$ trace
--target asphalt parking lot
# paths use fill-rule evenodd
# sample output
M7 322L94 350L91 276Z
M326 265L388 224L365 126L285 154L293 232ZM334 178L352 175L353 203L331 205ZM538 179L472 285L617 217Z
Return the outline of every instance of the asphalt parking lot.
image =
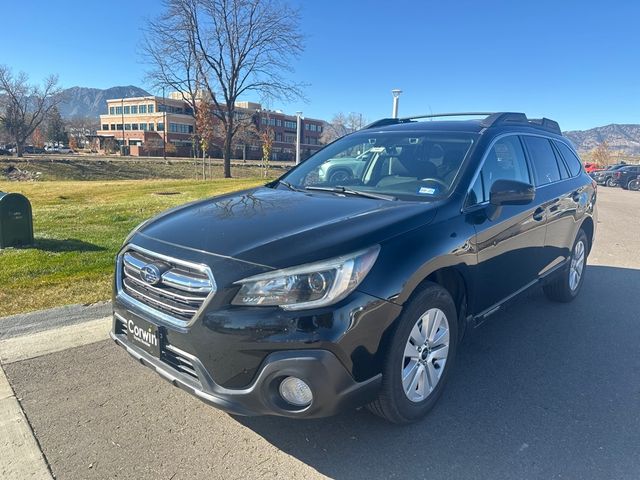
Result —
M2 365L27 417L51 472L60 479L324 478L430 478L447 479L470 478L512 479L517 478L640 479L640 193L599 187L599 220L596 239L582 293L572 304L552 304L538 291L496 316L464 342L455 373L440 402L425 420L407 427L392 426L361 410L322 420L300 421L266 417L254 418L233 417L209 407L157 377L108 340Z

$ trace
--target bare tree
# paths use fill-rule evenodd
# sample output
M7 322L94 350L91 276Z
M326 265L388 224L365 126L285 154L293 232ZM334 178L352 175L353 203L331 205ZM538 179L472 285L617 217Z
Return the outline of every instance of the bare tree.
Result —
M364 127L367 122L362 114L353 112L346 114L339 112L333 116L332 120L325 125L322 132L321 141L325 144L330 143L341 137L354 132Z
M598 166L605 167L612 163L612 157L610 149L607 141L603 141L596 146L591 152L591 158Z
M51 110L61 102L62 98L61 91L57 86L58 78L54 75L47 78L41 87L29 84L28 77L24 72L15 76L7 66L0 66L0 94L3 98L0 110L0 124L16 144L16 152L19 157L23 156L24 147L27 140L49 114Z
M256 94L263 98L275 98L289 100L302 97L301 84L290 81L285 76L292 71L292 60L300 55L303 49L298 12L279 0L165 0L165 15L170 16L174 25L170 48L191 49L189 61L195 61L196 73L194 80L197 89L201 88L214 105L212 112L220 123L224 132L223 151L225 177L231 177L230 163L235 136L242 127L244 122L238 121L236 103L242 95ZM184 60L178 64L165 64L168 70L180 68L174 75L183 80L186 76L185 64Z

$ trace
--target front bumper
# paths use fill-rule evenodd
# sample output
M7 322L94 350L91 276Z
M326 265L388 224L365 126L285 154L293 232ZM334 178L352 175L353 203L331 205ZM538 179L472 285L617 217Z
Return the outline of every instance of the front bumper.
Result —
M381 380L380 374L362 382L356 382L333 353L326 350L293 350L274 352L267 357L253 382L245 388L239 389L224 388L213 381L198 358L180 350L174 349L192 364L197 377L183 373L160 359L152 356L128 341L126 335L118 334L115 329L111 334L111 338L142 364L156 371L160 376L174 385L197 397L206 403L229 413L246 416L261 415L272 415L310 418L330 416L342 410L364 404L373 399L380 386ZM311 405L301 409L287 404L278 394L278 387L281 380L288 376L294 376L302 379L312 388L313 398Z

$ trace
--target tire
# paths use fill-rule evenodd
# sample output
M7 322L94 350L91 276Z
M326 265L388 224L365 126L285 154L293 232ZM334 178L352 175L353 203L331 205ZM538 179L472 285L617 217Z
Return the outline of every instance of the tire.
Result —
M616 185L616 183L612 177L610 177L605 181L605 185L608 187L615 187Z
M583 283L587 265L586 262L589 249L589 241L582 227L578 232L574 242L569 264L562 272L561 276L548 284L544 285L543 290L548 299L553 301L567 303L573 301L577 296ZM576 280L576 274L578 275Z
M408 424L423 417L433 408L441 394L453 367L457 351L458 329L456 307L450 294L442 287L433 283L427 283L405 306L388 344L383 367L382 385L377 399L368 406L370 411L390 422L398 424ZM425 321L436 326L436 330L424 335L421 330ZM406 380L403 385L403 374Z
M629 182L628 186L629 190L634 191L639 191L640 189L640 180L633 180Z
M348 171L343 169L332 171L329 177L329 182L332 184L337 184L341 182L343 182L351 178L352 174Z

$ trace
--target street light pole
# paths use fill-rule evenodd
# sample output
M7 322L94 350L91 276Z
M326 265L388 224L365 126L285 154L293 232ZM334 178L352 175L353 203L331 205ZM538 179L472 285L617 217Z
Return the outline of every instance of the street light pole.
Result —
M122 130L122 141L121 152L121 156L124 156L125 148L125 137L124 116L124 98L121 98L121 118L122 126L121 124Z
M166 141L167 135L166 114L165 92L165 88L164 85L162 89L163 97L162 95L163 101L162 100L163 112L163 157L166 162Z
M392 118L398 118L398 109L399 97L402 92L402 90L398 89L393 89L392 91L393 99L393 103Z
M297 120L296 127L296 165L300 164L300 155L301 133L301 118L302 112L297 110L296 115Z

